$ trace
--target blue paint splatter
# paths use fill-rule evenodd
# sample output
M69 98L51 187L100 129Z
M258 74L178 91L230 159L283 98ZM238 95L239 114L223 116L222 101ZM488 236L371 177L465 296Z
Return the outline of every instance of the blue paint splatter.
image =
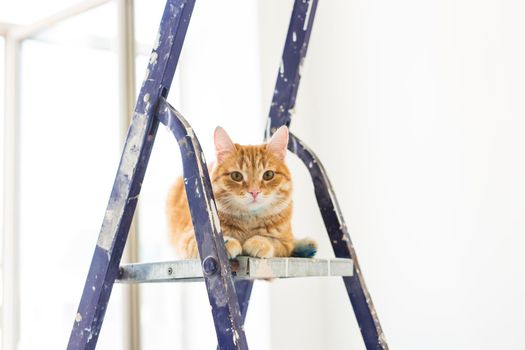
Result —
M316 243L312 241L307 239L302 239L304 240L296 240L294 246L291 257L312 258L313 258L317 252L317 248Z

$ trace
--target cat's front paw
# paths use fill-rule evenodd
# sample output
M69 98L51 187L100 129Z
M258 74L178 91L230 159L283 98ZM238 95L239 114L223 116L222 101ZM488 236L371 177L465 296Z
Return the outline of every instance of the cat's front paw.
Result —
M233 259L235 258L242 253L242 247L240 242L236 239L228 236L224 236L224 240L225 246L227 253L229 259Z
M260 236L254 236L249 239L245 241L242 247L243 254L259 258L269 258L274 257L274 253L275 249L271 241L267 238Z

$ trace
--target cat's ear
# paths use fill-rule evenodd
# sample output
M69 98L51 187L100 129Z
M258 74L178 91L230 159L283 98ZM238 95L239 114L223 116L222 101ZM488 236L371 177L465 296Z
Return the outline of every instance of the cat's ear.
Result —
M273 135L267 145L267 149L277 155L279 159L284 160L286 153L288 143L289 135L287 126L281 126Z
M232 141L226 132L222 127L218 126L215 130L214 135L214 140L216 153L216 157L218 162L222 162L229 154L236 151L236 148Z

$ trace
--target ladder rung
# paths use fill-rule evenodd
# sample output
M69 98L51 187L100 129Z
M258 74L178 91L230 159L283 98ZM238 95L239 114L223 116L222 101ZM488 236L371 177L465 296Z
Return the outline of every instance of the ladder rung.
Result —
M241 256L231 262L231 267L234 277L240 279L259 279L303 277L353 276L353 261L349 259L343 259L339 258L331 259L289 258L279 258L263 259ZM116 282L125 283L181 282L188 281L199 281L203 279L201 264L199 259L189 259L163 262L127 264L120 267L120 277Z

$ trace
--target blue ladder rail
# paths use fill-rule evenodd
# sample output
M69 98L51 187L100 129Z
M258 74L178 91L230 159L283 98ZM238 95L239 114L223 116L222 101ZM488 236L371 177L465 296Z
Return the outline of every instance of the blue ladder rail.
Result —
M182 156L185 181L185 187L197 240L202 269L214 320L219 349L249 349L243 327L253 285L253 280L233 279L229 261L227 257L210 180L204 156L194 132L182 115L166 102L193 9L196 0L167 0L155 46L151 55L146 76L140 91L117 173L68 344L67 350L95 349L113 286L119 275L119 266L159 123L166 125L178 142ZM318 204L336 257L353 259L353 273L342 277L362 334L367 350L388 348L342 215L325 170L316 156L299 138L290 133L289 150L297 155L307 167L311 175ZM299 86L301 66L305 57L317 7L318 0L295 0L264 137L269 138L281 125L289 125Z

